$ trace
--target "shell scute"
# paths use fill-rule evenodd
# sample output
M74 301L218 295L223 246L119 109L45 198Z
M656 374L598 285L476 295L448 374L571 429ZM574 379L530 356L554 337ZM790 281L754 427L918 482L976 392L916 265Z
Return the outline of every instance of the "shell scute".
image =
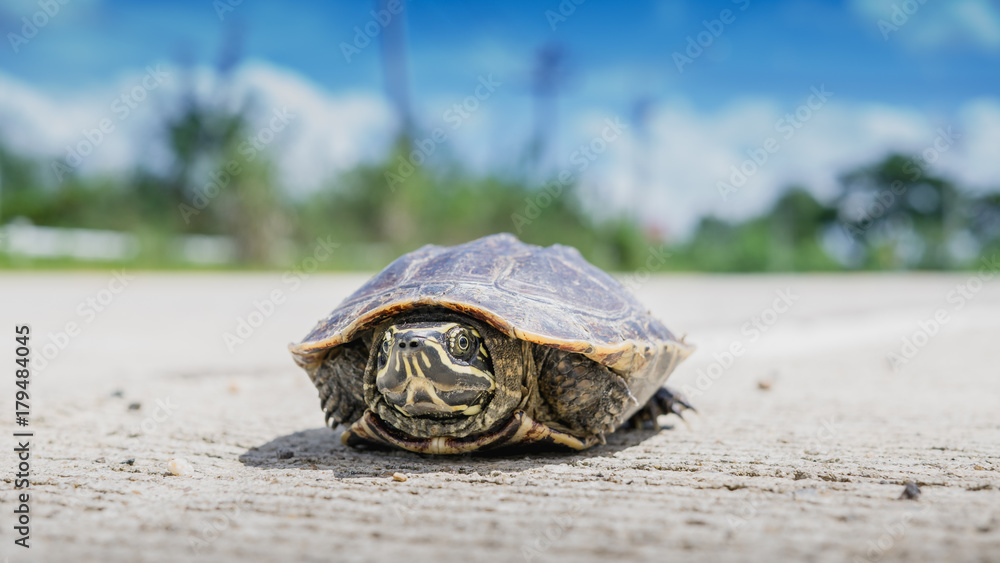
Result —
M300 364L308 363L330 349L350 341L383 320L400 313L423 307L443 307L467 314L492 325L511 337L582 354L625 374L639 370L663 350L685 357L691 349L677 339L662 323L650 315L615 278L584 260L577 250L559 244L544 248L523 243L511 234L499 234L452 247L425 246L394 261L336 307L299 343L289 347Z

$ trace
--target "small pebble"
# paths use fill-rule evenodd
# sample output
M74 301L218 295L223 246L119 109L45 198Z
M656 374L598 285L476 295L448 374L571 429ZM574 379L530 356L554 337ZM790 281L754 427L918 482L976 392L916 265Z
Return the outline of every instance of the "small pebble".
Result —
M133 402L128 405L128 410L137 410L141 409L141 403L139 402Z
M134 465L135 461L136 461L135 458L131 458L120 462L123 464L129 465L130 466Z
M399 472L395 472L394 474L393 472L392 478L396 481L400 482L404 482L408 479L407 478L404 474Z
M167 466L170 473L176 476L191 476L194 472L193 466L187 461L181 458L175 458L177 459L172 459L168 462Z
M113 398L123 398L123 391L119 389L112 392L110 396Z
M899 498L901 500L915 500L919 498L921 494L921 492L918 486L915 482L910 481L905 483L903 491Z
M283 450L278 450L277 455L278 459L288 459L293 458L295 454L292 450L282 449Z

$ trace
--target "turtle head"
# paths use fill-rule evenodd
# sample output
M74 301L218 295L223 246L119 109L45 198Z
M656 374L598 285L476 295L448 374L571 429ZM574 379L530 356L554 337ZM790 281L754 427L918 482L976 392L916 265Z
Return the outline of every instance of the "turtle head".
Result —
M415 322L391 325L384 332L377 354L375 383L378 391L388 404L407 417L436 418L441 419L473 416L479 414L497 387L490 356L481 334L474 327L458 322Z
M524 411L530 396L525 380L533 366L532 348L527 342L507 335L485 322L449 311L432 309L418 311L401 318L388 319L372 331L363 384L364 400L368 407L340 436L344 444L356 446L396 447L420 453L453 454L518 444L549 443L581 449L599 442L600 436L578 438L534 420Z

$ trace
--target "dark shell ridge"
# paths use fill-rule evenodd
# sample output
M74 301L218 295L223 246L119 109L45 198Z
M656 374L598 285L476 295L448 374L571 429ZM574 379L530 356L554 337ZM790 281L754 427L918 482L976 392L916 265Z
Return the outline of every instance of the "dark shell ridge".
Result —
M428 245L397 259L341 303L299 343L289 347L302 366L316 362L327 350L353 340L361 333L385 319L421 307L443 307L467 314L490 324L511 337L580 353L623 373L638 370L661 348L676 348L683 358L691 349L679 341L632 296L616 279L584 260L576 249L560 245L541 247L523 243L511 234L497 234L452 247Z

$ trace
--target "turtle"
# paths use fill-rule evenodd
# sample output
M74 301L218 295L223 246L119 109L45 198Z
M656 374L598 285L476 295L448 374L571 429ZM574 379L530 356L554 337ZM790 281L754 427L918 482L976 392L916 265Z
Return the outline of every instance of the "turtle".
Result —
M623 426L659 428L656 416L693 409L681 394L661 386L674 369L694 348L676 337L615 278L585 260L575 248L558 244L542 247L524 243L504 232L450 247L427 245L395 260L346 299L314 327L300 343L288 345L296 363L306 371L316 388L329 427L347 426L340 438L348 446L397 448L430 455L524 448L582 450L605 442L605 436Z

